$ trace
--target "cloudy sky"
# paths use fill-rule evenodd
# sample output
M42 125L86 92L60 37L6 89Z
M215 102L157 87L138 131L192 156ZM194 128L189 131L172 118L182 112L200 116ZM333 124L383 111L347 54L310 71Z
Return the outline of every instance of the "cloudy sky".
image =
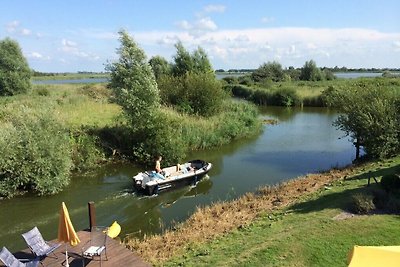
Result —
M83 1L71 0L39 0L35 1L15 0L6 0L1 3L0 30L0 40L8 37L18 41L31 67L37 71L52 72L104 71L104 63L116 60L115 50L119 45L117 32L121 29L127 30L148 56L161 55L170 61L176 52L174 45L179 39L190 52L199 46L205 49L215 69L225 69L256 68L267 61L278 61L285 67L301 67L305 61L312 59L316 61L318 66L345 66L351 68L367 68L400 67L400 0L339 0L333 1L317 0L229 0L214 1L164 0L87 0Z

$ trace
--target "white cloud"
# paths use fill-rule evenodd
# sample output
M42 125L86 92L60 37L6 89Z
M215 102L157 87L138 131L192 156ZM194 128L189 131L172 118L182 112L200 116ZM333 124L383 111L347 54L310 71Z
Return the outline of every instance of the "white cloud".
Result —
M214 21L209 18L210 17L205 17L196 21L195 26L194 28L198 30L205 31L213 31L217 29L218 28Z
M189 30L193 27L192 26L188 21L184 20L183 21L177 22L176 25L180 28L184 30Z
M400 41L394 41L393 43L394 51L399 52L400 52Z
M97 55L93 53L89 53L82 51L81 50L78 46L78 43L75 42L70 40L64 39L62 39L61 42L61 48L60 46L59 50L65 53L70 54L77 57L81 58L85 58L91 60L97 60L101 58Z
M42 59L43 57L43 55L37 52L33 52L27 55L28 58L37 59Z
M207 13L213 13L211 12L219 13L223 13L225 11L226 7L227 6L221 5L208 5L204 7L204 11Z
M267 61L278 60L284 66L303 66L305 61L313 59L321 66L345 65L349 67L385 67L385 64L393 64L400 61L400 56L394 57L388 53L395 51L400 51L400 33L385 33L374 30L354 28L332 29L296 28L292 27L280 28L261 28L237 30L220 30L213 27L204 27L204 31L197 35L193 35L194 27L190 31L164 32L157 32L157 34L150 34L144 33L134 34L137 38L138 43L153 44L157 43L170 46L171 51L168 55L173 54L174 50L172 45L181 40L184 46L190 49L200 46L206 50L216 68L255 68Z
M11 33L15 32L18 27L19 27L20 23L19 21L15 20L10 22L6 25L6 28L7 32Z
M21 22L16 20L15 20L13 21L12 21L7 24L6 25L6 31L11 34L13 33L16 34L24 36L28 36L32 34L32 31L26 28L22 28L21 26Z
M20 32L22 35L26 36L31 35L31 30L24 28L25 29L21 29Z
M262 17L261 20L262 23L266 24L274 21L274 18L272 17Z

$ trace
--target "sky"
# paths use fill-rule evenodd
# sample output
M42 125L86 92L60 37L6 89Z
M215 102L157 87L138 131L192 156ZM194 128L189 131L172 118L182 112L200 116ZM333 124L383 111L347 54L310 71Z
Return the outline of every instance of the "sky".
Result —
M313 59L319 67L378 68L400 68L400 1L396 0L329 0L283 0L279 1L265 0L217 0L213 1L179 0L170 1L166 0L39 0L35 1L17 0L4 0L1 4L0 29L0 41L8 37L18 42L32 69L43 72L72 72L85 71L102 72L106 63L118 60L116 50L120 45L118 38L118 31L125 29L144 51L149 59L157 54L171 61L176 53L175 45L179 40L190 53L199 47L204 49L215 69L254 69L267 62L277 61L285 68L290 66L301 67L307 61Z

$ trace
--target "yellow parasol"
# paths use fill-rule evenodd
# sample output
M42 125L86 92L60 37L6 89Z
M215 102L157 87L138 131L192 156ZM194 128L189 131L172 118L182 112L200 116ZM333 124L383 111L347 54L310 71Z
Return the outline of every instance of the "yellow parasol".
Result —
M71 246L74 246L81 242L75 231L69 216L69 213L66 206L64 202L62 202L62 206L61 206L59 219L58 236L58 241L66 243L66 266L69 266L68 262L67 245L68 242Z

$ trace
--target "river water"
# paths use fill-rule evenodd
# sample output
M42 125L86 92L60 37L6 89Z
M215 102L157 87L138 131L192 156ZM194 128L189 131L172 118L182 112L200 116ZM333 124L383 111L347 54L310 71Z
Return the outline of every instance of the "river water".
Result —
M175 222L180 222L188 218L198 206L208 205L216 201L233 199L247 192L256 190L260 185L270 185L311 172L316 172L349 164L354 158L354 148L346 138L341 138L343 133L335 129L331 123L338 117L335 112L322 108L289 109L280 107L261 108L262 119L276 119L280 122L275 125L265 125L262 133L255 137L234 142L228 145L210 150L193 153L188 158L201 158L213 163L213 167L208 176L194 188L185 188L151 197L139 196L133 192L131 179L140 169L128 163L108 164L100 167L92 173L84 176L78 175L73 176L71 184L64 192L54 196L43 197L25 196L9 200L0 200L0 212L1 216L0 227L0 244L14 251L25 248L21 234L36 225L47 240L57 237L58 214L62 201L66 202L75 229L83 229L88 227L88 214L87 203L94 200L96 209L96 220L98 225L109 225L116 219L122 226L121 238L130 235L139 237L149 233L158 233Z

